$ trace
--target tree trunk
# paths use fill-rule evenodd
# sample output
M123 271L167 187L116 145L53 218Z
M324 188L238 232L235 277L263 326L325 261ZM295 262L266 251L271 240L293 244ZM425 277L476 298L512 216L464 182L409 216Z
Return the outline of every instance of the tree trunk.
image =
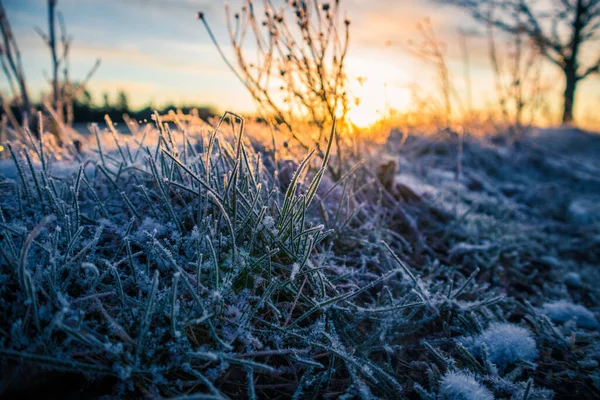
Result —
M576 68L568 66L564 71L566 80L566 83L564 93L564 101L562 121L563 124L569 124L573 122L574 117L573 113L575 97L576 88L578 79L576 72Z
M570 54L564 60L564 65L563 70L565 74L566 81L564 95L564 102L562 124L569 124L573 122L574 118L573 114L576 88L577 84L581 77L577 74L579 50L582 40L582 32L585 26L584 20L584 16L586 12L586 7L582 0L578 0L574 7L575 15L571 25L573 30L570 42Z

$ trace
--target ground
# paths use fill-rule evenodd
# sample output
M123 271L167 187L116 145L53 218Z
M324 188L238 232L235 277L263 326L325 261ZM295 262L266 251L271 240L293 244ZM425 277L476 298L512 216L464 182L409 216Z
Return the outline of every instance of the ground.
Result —
M0 161L0 282L0 349L2 377L1 395L28 396L51 393L61 397L131 396L194 398L280 398L343 397L347 398L502 399L592 398L600 396L599 292L594 282L600 279L600 136L576 130L537 130L517 139L504 136L408 135L393 131L386 144L364 143L360 155L345 157L347 164L336 178L328 167L340 165L336 150L301 161L306 152L278 137L273 150L267 128L255 122L242 126L224 120L219 130L198 120L179 121L168 129L130 125L79 138L81 152L53 147L51 134L44 135L44 145L25 135L6 147L11 156Z

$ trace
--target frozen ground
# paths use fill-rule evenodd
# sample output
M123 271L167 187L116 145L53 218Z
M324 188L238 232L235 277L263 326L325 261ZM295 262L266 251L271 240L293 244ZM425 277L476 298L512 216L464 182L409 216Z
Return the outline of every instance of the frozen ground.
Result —
M271 152L266 128L251 123L240 147L239 125L224 127L217 138L210 127L193 120L169 132L132 125L133 134L103 133L83 138L81 153L51 153L51 137L45 136L45 147L27 137L29 151L13 142L13 157L0 160L0 317L1 395L37 396L45 392L68 398L102 396L204 398L331 398L515 399L590 398L600 397L599 291L596 284L600 278L600 136L578 131L552 130L536 132L516 142L501 137L465 138L461 148L457 138L439 135L401 139L392 134L385 148L365 147L363 163L348 168L338 184L323 172L321 160L299 162L305 152L278 144L279 154Z

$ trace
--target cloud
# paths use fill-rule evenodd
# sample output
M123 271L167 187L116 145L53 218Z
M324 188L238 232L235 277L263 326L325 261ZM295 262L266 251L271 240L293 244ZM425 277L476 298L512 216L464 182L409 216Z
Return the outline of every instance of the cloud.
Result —
M111 48L106 46L88 45L73 50L73 57L92 60L95 58L100 58L103 64L118 64L124 69L136 69L143 68L146 70L153 70L165 73L183 74L195 76L221 76L229 73L225 70L215 65L208 65L202 62L201 55L202 51L202 47L198 45L197 54L182 54L175 52L166 54L156 53L148 53L140 51L133 47Z
M113 92L116 90L123 90L127 89L127 91L138 93L150 93L156 89L157 85L152 82L140 82L118 79L95 79L89 83L89 88L98 93Z

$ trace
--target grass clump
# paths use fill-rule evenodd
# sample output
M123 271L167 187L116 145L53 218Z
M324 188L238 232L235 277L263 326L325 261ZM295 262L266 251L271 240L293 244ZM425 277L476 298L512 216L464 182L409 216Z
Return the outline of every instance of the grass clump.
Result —
M356 270L332 260L323 244L331 233L318 220L312 206L331 151L333 127L322 163L304 179L313 152L305 158L287 186L281 189L273 170L267 170L244 136L244 120L229 112L214 127L181 123L176 131L155 115L154 145L143 145L146 136L134 138L138 145L134 152L113 131L114 149L100 137L97 128L83 165L69 170L41 151L45 143L12 148L13 166L17 180L5 179L2 184L9 196L2 196L1 250L0 272L4 282L2 289L1 350L3 368L16 372L20 364L31 375L40 370L81 372L88 377L115 377L117 383L107 391L124 394L132 391L150 396L211 396L215 398L298 393L373 391L390 396L403 388L393 374L373 353L380 351L366 326L383 324L379 316L394 315L413 330L431 319L432 311L425 311L422 289L410 290L414 283L400 279L400 265L390 265L379 271ZM389 283L391 298L374 304L374 290ZM7 378L8 388L19 384ZM366 342L365 349L350 350Z

